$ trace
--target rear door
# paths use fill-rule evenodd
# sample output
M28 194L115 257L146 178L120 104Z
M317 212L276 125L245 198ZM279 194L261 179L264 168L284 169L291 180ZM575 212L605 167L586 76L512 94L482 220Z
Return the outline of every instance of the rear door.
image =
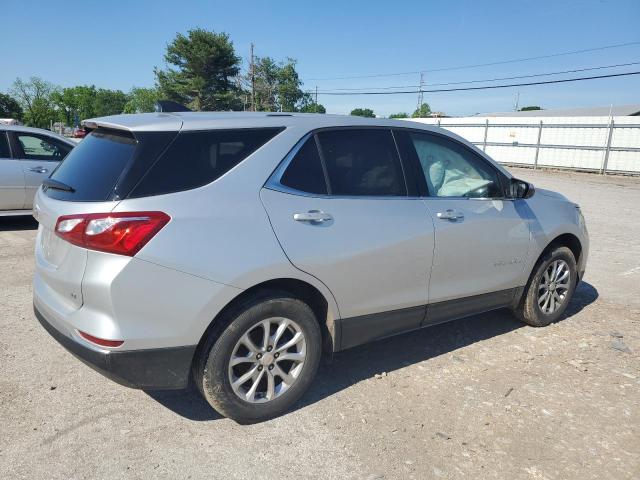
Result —
M21 164L25 183L25 196L23 208L31 209L35 193L44 179L48 177L57 166L67 155L71 151L72 147L66 143L56 138L44 134L16 131L11 133L14 139L13 144Z
M277 236L287 256L296 267L314 276L326 284L335 296L343 319L342 344L343 348L400 331L418 327L424 316L434 237L432 220L426 213L421 199L409 198L402 165L390 129L346 129L321 131L304 139L285 160L261 192L261 196Z
M413 149L420 181L426 188L425 204L434 219L435 229L435 252L429 292L430 304L488 294L487 302L508 303L509 290L519 286L529 248L530 232L526 211L519 207L518 201L506 197L505 192L506 177L489 162L463 144L447 136L411 130L396 133L402 145L406 141ZM478 308L474 301L469 301L469 308Z
M24 176L21 164L17 158L13 158L9 145L8 136L4 130L0 130L0 211L5 210L15 210L23 208L25 197L25 183Z

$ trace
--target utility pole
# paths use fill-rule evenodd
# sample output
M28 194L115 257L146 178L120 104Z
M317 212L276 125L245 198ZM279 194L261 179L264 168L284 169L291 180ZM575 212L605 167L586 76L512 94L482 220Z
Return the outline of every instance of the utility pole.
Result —
M315 102L316 108L317 110L318 98L318 87L316 84L315 89Z
M250 111L256 111L255 86L255 75L254 52L254 46L253 41L250 45L250 71L251 93L251 106Z
M423 91L422 93L424 82L424 74L422 71L420 74L420 85L419 89L418 96L417 110L419 110L422 105L423 101Z
M519 106L519 102L520 92L516 92L514 108L514 111L518 111Z

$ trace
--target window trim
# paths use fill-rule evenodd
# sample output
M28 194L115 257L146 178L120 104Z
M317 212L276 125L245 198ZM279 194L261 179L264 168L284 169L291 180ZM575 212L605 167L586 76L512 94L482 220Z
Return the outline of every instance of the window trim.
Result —
M359 199L394 200L415 199L419 197L409 195L408 177L406 171L405 162L399 150L393 131L395 127L380 125L381 126L359 125L351 125L347 126L338 126L322 127L310 130L299 140L279 164L262 187L272 190L294 195L316 198L349 199ZM355 130L386 130L390 134L393 141L396 153L400 163L404 185L404 195L338 195L332 194L323 152L318 137L319 133L326 131ZM320 194L302 191L287 186L280 183L280 179L297 153L307 141L313 135L321 162L328 194Z
M7 159L9 160L14 159L12 144L11 139L9 135L9 131L7 130L0 130L0 136L4 135L5 139L6 139L9 156L7 157L0 157L1 158Z
M494 165L467 145L445 134L422 129L399 127L393 127L393 129L406 134L415 133L430 136L439 137L455 144L468 152L493 171L498 179L500 190L503 196L495 197L476 197L454 196L440 197L432 194L429 190L425 175L414 147L414 155L407 159L402 160L412 164L412 174L418 176L417 180L426 193L424 196L420 191L418 198L442 200L478 200L482 201L503 200L514 200L514 198L508 196L507 188L508 178ZM399 153L401 154L400 148Z
M53 162L61 162L73 150L74 146L56 138L42 133L31 132L9 131L10 141L10 147L13 158L22 161ZM50 159L36 158L28 158L19 140L19 135L29 136L41 139L49 142L53 144L57 143L70 148L63 158Z

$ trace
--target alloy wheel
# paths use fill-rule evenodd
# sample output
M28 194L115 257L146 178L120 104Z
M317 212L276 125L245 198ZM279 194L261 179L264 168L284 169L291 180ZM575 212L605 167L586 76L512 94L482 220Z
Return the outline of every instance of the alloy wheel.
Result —
M548 315L553 313L564 304L568 295L571 277L569 265L563 260L555 260L546 268L539 283L538 292L538 306L543 313Z
M261 403L268 402L280 396L296 382L304 366L306 355L306 341L304 333L299 325L293 320L282 317L274 317L263 320L254 325L245 332L235 345L229 362L228 373L232 389L237 396L248 403Z

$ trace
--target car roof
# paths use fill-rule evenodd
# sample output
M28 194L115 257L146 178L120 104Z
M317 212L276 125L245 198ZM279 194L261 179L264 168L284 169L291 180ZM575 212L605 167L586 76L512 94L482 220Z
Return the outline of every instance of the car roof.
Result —
M28 133L32 133L45 135L59 139L75 147L76 143L69 139L49 130L19 125L12 125L0 124L0 131L10 131Z
M421 129L436 129L432 127L425 128L425 124L403 120L368 118L344 115L295 113L256 112L163 112L159 113L131 114L117 115L85 120L83 124L89 128L103 127L128 130L133 132L140 131L180 131L215 129L278 127L289 127L294 126L312 129L339 126L392 126L409 128L413 127Z

